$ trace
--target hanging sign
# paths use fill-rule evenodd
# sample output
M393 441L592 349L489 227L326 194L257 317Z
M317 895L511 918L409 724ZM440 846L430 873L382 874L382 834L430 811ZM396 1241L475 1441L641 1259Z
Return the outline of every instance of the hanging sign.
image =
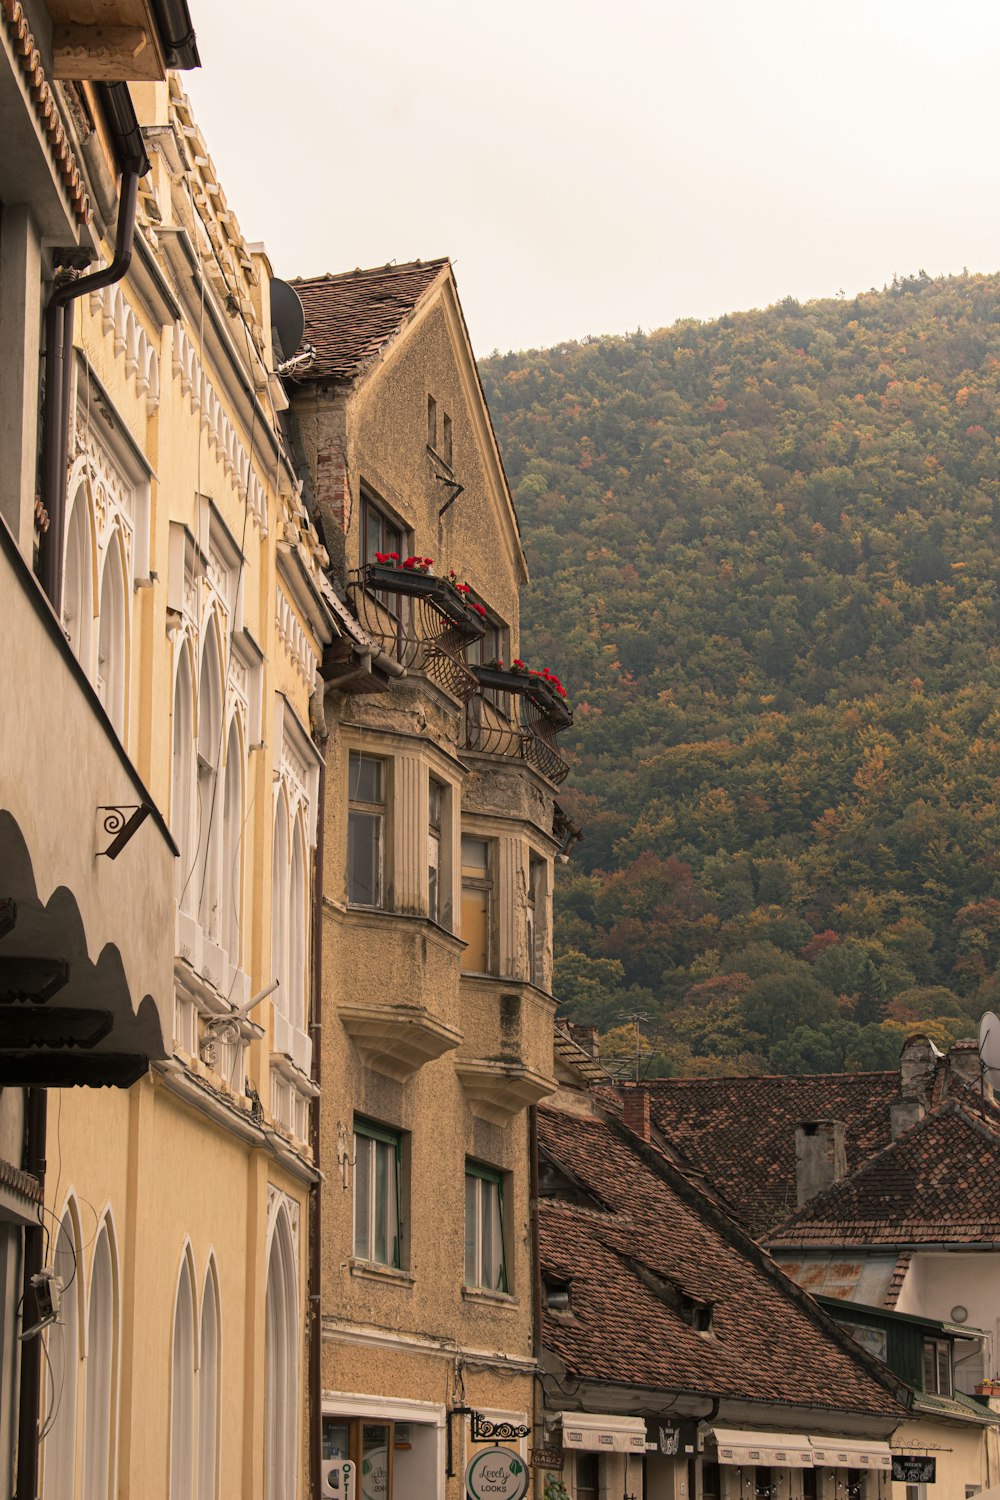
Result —
M936 1483L936 1458L932 1456L901 1455L893 1454L891 1462L892 1481L912 1485Z
M351 1460L340 1458L322 1460L322 1493L325 1500L355 1500L356 1494L355 1482L356 1466Z
M503 1447L495 1447L481 1450L474 1455L467 1466L465 1475L466 1493L470 1500L522 1500L527 1492L529 1481L529 1472L527 1463L516 1451Z

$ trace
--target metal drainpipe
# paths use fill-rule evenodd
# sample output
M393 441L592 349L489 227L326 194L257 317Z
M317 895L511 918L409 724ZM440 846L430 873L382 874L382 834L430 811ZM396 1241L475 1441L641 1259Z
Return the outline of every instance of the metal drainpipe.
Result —
M322 1500L322 1310L321 1295L322 1277L321 1254L322 1230L321 1205L321 1181L317 1180L311 1187L309 1210L309 1307L310 1326L309 1369L311 1426L309 1436L310 1465L314 1500ZM317 841L315 862L313 929L313 1033L312 1077L316 1086L320 1087L322 1055L322 966L326 767L325 746L319 772ZM314 1168L320 1169L321 1093L311 1103L311 1140Z
M69 398L72 387L73 302L80 297L120 281L128 271L132 256L140 174L135 169L123 172L113 263L99 271L55 288L46 312L45 359L46 382L42 455L42 501L49 518L48 530L42 534L40 549L41 584L57 616L61 616L66 476L68 456Z
M36 1500L38 1493L39 1445L39 1424L41 1393L41 1333L36 1334L21 1344L18 1416L17 1474L15 1500ZM47 1094L45 1089L30 1088L28 1092L25 1131L24 1169L37 1179L44 1191ZM38 1225L25 1230L24 1241L22 1327L31 1327L37 1320L37 1305L31 1277L42 1269L45 1234L40 1217Z

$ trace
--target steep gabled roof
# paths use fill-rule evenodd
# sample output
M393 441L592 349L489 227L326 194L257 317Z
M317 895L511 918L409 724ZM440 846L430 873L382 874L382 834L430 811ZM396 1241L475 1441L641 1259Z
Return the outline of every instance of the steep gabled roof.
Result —
M938 1243L959 1244L1000 1241L1000 1133L992 1110L987 1117L963 1101L953 1098L845 1177L814 1198L764 1238L772 1247L915 1245Z
M741 1223L757 1237L785 1218L797 1203L794 1138L797 1123L830 1119L844 1123L848 1172L891 1140L890 1106L899 1096L899 1074L896 1070L875 1073L798 1076L725 1077L649 1080L652 1119L658 1129L716 1189Z
M539 1240L542 1269L561 1279L571 1278L571 1313L544 1312L543 1343L576 1379L663 1391L716 1395L736 1400L890 1416L903 1414L890 1392L894 1384L803 1294L746 1235L655 1150L609 1119L584 1118L541 1106L537 1115L540 1153L584 1187L607 1211L549 1198L539 1203ZM680 1297L713 1305L712 1332L697 1332L677 1310Z
M305 314L304 342L316 348L316 360L296 378L302 383L353 379L397 335L426 292L451 265L447 257L295 280L291 282L300 298Z

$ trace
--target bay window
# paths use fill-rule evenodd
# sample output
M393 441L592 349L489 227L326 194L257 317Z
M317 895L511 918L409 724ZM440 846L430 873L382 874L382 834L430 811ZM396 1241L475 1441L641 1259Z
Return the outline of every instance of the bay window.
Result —
M463 834L461 841L462 888L461 936L466 945L462 961L462 970L474 973L492 973L495 967L494 914L494 869L495 857L493 841Z
M349 756L348 881L348 903L378 908L383 907L385 894L384 857L386 838L386 763L382 758L352 751Z

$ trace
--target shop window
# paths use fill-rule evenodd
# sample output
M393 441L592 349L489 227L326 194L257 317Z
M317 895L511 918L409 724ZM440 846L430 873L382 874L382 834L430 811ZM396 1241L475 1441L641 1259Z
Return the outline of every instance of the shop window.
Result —
M323 1448L324 1480L334 1495L347 1495L343 1465L349 1461L360 1478L353 1491L357 1500L395 1500L395 1454L409 1447L409 1424L373 1419L351 1419L323 1416ZM400 1488L406 1500L405 1485L401 1475Z
M846 1494L847 1500L864 1500L865 1490L865 1474L863 1470L848 1469L846 1473Z
M575 1486L576 1500L599 1500L599 1456L595 1454L578 1452L575 1458Z
M461 936L466 945L463 955L462 967L465 972L482 973L495 973L494 909L494 847L491 840L463 835L461 841L462 879L462 913Z
M755 1470L754 1493L757 1500L777 1500L777 1486L773 1470L769 1467L757 1466Z
M400 1135L370 1122L356 1120L354 1137L354 1255L361 1260L398 1268L402 1265L400 1190L402 1144Z
M803 1500L818 1500L818 1476L815 1468L806 1468L801 1471Z
M953 1393L952 1366L952 1350L950 1341L943 1339L925 1339L923 1343L923 1368L924 1390L930 1393L951 1397Z
M721 1479L720 1466L717 1462L705 1459L702 1463L702 1487L701 1491L703 1500L720 1500L721 1494Z
M465 1284L470 1287L477 1287L506 1293L510 1290L506 1261L504 1223L504 1182L502 1174L473 1162L467 1162L465 1182L466 1211L465 1232Z
M386 802L386 763L382 758L351 751L349 758L348 896L350 904L381 908L384 904L384 865Z

